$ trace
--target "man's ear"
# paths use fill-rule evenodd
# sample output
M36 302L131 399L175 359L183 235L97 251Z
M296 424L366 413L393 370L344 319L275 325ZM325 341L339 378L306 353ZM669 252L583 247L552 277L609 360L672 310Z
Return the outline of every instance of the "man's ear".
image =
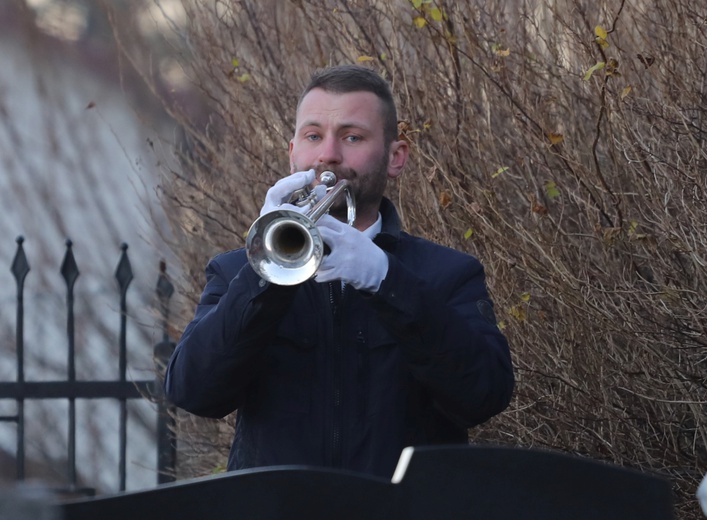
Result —
M393 179L398 177L401 173L407 161L409 154L409 148L408 143L404 140L397 140L392 143L389 150L388 167L387 173L389 178Z

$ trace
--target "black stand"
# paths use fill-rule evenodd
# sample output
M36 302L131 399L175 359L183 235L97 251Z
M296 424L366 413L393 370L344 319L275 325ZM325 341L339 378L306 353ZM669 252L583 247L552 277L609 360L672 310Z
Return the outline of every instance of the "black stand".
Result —
M75 501L60 505L64 520L152 520L158 518L211 520L242 519L427 520L474 519L575 520L668 520L673 519L671 485L666 479L586 459L551 452L521 449L465 446L408 449L404 451L393 481L347 472L303 467L282 467L247 470L162 485L150 490Z

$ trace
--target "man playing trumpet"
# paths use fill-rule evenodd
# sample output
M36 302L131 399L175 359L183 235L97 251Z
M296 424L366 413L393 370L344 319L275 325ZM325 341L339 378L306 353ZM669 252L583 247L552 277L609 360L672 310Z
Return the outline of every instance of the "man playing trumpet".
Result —
M481 265L476 258L403 232L394 205L383 196L387 181L401 175L409 154L407 142L398 138L396 109L388 84L372 70L358 66L338 66L314 73L297 106L295 133L289 148L292 175L278 181L267 193L261 216L284 209L304 213L306 209L288 203L293 192L315 183L326 169L348 182L355 201L355 223L346 224L347 205L338 199L315 225L328 250L312 279L291 286L263 279L250 264L244 248L213 257L206 268L207 282L192 322L186 328L169 364L165 382L166 395L174 404L196 415L219 418L237 410L235 435L227 467L233 469L292 464L346 469L391 478L403 447L468 442L467 428L480 424L508 407L514 382L508 342L497 328Z

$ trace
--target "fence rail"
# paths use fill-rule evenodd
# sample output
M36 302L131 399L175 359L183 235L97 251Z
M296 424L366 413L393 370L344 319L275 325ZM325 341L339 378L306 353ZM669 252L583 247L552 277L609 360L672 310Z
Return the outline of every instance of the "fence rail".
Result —
M71 240L66 240L66 251L61 265L60 272L66 284L67 379L60 381L29 381L25 380L24 297L25 280L31 269L23 247L24 237L16 238L17 249L11 268L17 284L16 341L16 382L0 382L0 399L10 399L16 401L16 413L11 415L0 415L0 422L12 422L17 424L16 475L18 480L25 480L25 401L31 399L41 400L62 399L69 403L67 442L67 472L68 492L90 495L96 491L89 488L79 489L76 462L76 399L116 399L120 405L119 436L119 484L121 492L126 489L127 414L127 400L132 399L149 398L158 404L157 425L157 453L156 460L158 484L172 482L176 455L172 409L164 400L161 381L162 371L174 347L168 336L169 305L174 289L166 274L166 263L161 261L156 290L161 318L162 340L152 348L156 366L156 377L151 380L132 381L127 379L127 291L133 279L133 272L127 252L128 244L122 244L120 258L115 273L118 286L120 310L119 319L119 336L118 381L85 381L76 379L75 362L75 341L74 286L80 274L74 255Z

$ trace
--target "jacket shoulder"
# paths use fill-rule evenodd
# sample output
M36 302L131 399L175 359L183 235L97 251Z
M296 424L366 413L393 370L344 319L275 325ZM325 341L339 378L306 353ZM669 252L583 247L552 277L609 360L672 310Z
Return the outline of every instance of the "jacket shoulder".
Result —
M226 279L232 279L248 261L246 253L244 248L240 248L219 253L210 259L207 266L207 271L213 271L221 273Z
M431 241L421 237L415 236L402 232L400 238L398 245L398 255L401 260L406 263L413 262L417 264L423 264L418 267L426 267L433 270L454 270L461 269L465 271L470 270L483 270L482 264L475 256Z

